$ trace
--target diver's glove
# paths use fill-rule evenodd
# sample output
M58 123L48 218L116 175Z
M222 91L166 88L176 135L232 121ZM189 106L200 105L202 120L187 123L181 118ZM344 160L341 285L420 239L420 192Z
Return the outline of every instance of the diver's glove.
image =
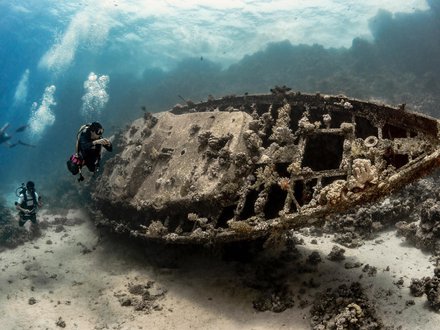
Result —
M104 138L100 138L100 139L93 141L93 145L98 145L98 144L106 146L110 146L111 144L111 143L108 139Z

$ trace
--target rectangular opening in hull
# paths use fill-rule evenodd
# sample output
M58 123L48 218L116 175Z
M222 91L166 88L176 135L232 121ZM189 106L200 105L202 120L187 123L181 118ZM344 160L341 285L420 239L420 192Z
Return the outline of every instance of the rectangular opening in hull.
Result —
M373 136L378 137L378 128L376 127L366 118L356 116L355 119L356 126L355 130L355 134L357 138L361 138L364 139L370 136Z
M319 123L320 121L322 126L323 122L323 115L328 113L328 111L326 109L322 108L312 108L314 109L309 109L309 121L313 123L318 121Z
M269 112L269 110L270 104L267 104L259 103L257 104L256 105L256 112L257 112L259 116L261 116L265 113Z
M299 120L301 119L305 110L303 107L293 106L291 107L290 118L290 124L289 128L293 131L291 132L296 132L299 126L298 125Z
M294 194L295 198L300 206L303 206L308 204L311 200L313 196L314 188L316 185L317 180L315 178L314 180L307 182L301 181L296 181L294 187ZM293 209L292 207L292 210L296 211L296 207Z
M313 179L311 180L307 180L305 183L303 194L303 205L305 205L309 204L313 197L313 195L315 191L318 179Z
M385 139L389 139L391 140L397 138L405 138L407 137L407 133L406 129L395 126L389 124L385 124L382 130L382 137Z
M271 110L271 115L274 121L275 122L278 118L278 112L280 108L284 106L283 104L273 104Z
M344 136L333 134L315 134L307 137L306 145L302 162L302 167L308 167L315 171L321 171L325 170L338 169L342 159Z
M303 196L304 182L302 181L296 181L294 184L294 194L295 198L300 206L302 206L304 205L303 200Z
M272 185L269 191L267 203L266 203L264 208L264 212L266 219L271 219L275 218L279 216L279 212L283 209L287 195L287 191L282 190L278 184L274 184L276 185Z
M352 123L352 115L350 112L346 111L334 111L330 113L331 119L330 129L331 128L340 128L341 124L345 122L346 123Z
M252 190L247 193L244 206L239 215L239 220L244 220L249 218L255 215L255 213L254 206L259 194L259 192L255 190Z
M388 154L384 155L384 158L388 165L391 165L398 169L405 165L409 162L409 156L405 154L394 154L396 153L389 152Z

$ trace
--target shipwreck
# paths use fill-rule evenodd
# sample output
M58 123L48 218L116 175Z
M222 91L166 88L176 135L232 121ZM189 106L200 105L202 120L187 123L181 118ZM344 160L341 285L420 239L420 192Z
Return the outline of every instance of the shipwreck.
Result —
M177 243L208 243L250 240L273 233L311 225L328 215L346 210L356 205L376 200L396 189L426 174L440 163L439 120L406 110L404 104L396 107L337 96L292 92L287 88L275 87L271 94L259 95L226 96L219 99L210 98L205 102L176 105L173 109L152 115L148 113L132 123L115 138L119 151L108 160L93 192L93 210L97 222L119 232L143 239Z

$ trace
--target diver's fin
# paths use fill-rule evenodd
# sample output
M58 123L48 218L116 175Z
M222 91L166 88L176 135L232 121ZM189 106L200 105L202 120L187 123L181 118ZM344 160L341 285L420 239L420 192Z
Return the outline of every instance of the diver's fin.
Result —
M10 124L9 123L5 123L3 127L0 129L0 133L4 133L9 126Z
M30 145L32 144L25 143L20 140L17 140L19 141L15 144L19 144L24 146L33 147L37 147L34 145Z

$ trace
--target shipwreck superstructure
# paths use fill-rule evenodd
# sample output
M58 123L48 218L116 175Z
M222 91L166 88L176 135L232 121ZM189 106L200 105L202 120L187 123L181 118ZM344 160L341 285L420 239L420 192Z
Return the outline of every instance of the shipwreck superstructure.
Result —
M310 225L323 217L378 198L424 175L438 165L440 156L439 139L439 120L405 110L405 106L392 107L338 96L301 94L277 87L268 95L228 96L199 103L188 102L184 106L178 105L169 111L152 115L147 113L135 121L117 138L120 152L108 161L94 192L96 220L118 231L140 238L180 243L203 243L248 240L279 231Z

